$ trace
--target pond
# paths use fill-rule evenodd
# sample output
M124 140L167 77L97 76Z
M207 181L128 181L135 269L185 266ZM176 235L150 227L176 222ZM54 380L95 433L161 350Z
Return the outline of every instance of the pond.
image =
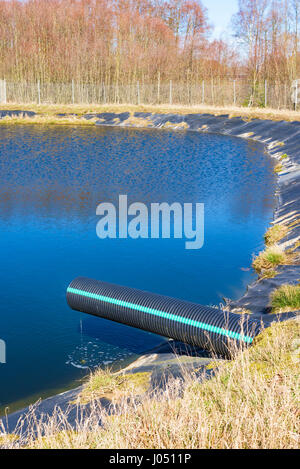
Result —
M0 410L9 405L11 410L75 385L93 367L125 363L164 340L155 335L69 310L65 300L65 292L70 281L77 276L84 276L147 290L210 305L218 305L223 297L238 298L255 275L250 269L252 255L263 248L263 235L273 217L275 182L272 162L265 154L261 144L241 139L197 132L90 127L56 126L1 125L0 131L0 204L1 268L0 275L1 293L0 338L6 342L7 364L0 364ZM111 202L117 205L119 194L127 194L129 203L138 201L148 205L155 202L205 203L205 241L202 250L186 250L182 239L99 239L96 234L97 217L96 208L100 202Z

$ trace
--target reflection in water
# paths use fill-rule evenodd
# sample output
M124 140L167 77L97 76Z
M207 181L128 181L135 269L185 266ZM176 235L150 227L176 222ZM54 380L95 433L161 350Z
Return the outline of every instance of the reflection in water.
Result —
M0 126L0 180L1 294L0 337L7 342L8 363L0 368L0 406L46 390L62 387L80 377L86 368L104 365L133 356L160 343L162 338L129 327L70 311L65 302L66 287L75 276L82 275L208 304L218 304L224 297L238 297L254 274L247 270L251 262L251 255L261 247L261 238L272 216L274 181L272 165L263 154L261 145L227 137L195 133L87 127ZM118 203L119 194L128 194L128 204L138 201L147 204L155 202L205 203L205 245L200 251L185 251L183 240L99 240L96 235L96 206L101 202Z

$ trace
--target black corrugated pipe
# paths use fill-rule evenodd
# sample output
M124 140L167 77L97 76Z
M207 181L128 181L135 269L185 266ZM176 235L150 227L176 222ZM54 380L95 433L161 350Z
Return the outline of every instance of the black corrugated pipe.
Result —
M230 313L225 313L220 310L185 301L126 287L120 286L82 277L79 277L72 281L67 290L67 302L72 309L121 323L160 335L178 340L194 346L228 356L232 345L241 346L251 344L262 328L262 324L259 319L255 320L248 315L241 315Z

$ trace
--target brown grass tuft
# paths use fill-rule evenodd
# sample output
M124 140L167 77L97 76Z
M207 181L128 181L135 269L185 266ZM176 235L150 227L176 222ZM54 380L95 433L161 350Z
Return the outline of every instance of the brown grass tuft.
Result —
M266 233L264 237L266 246L270 246L276 244L288 234L288 229L285 225L281 225L277 224L277 225L272 226Z
M283 169L284 169L282 164L280 163L278 164L274 167L274 171L275 173L279 173L283 171Z
M252 265L258 274L262 275L274 270L278 265L290 264L293 259L293 254L285 252L282 248L275 244L267 247L264 251L260 252L258 256L255 258Z

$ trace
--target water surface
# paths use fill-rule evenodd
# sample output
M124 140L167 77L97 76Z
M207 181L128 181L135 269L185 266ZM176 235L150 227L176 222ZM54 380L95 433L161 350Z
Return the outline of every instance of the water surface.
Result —
M80 275L104 280L211 305L219 304L223 297L238 298L254 275L249 269L252 255L262 248L262 237L272 217L274 185L273 166L258 143L223 136L182 132L91 127L33 126L8 126L0 126L0 215L1 261L0 279L1 291L0 336L7 343L7 363L0 366L0 408L18 401L18 406L65 388L85 374L88 367L110 365L117 361L132 358L162 341L158 336L72 311L66 305L65 292L70 280ZM183 240L99 240L96 235L96 206L101 202L117 203L119 194L127 194L129 202L205 203L205 245L200 251L186 251Z

